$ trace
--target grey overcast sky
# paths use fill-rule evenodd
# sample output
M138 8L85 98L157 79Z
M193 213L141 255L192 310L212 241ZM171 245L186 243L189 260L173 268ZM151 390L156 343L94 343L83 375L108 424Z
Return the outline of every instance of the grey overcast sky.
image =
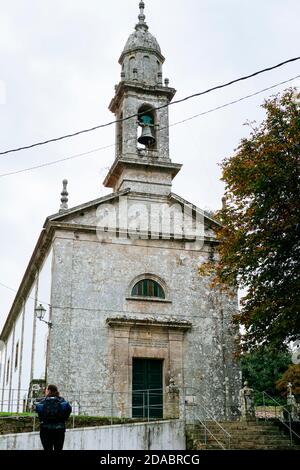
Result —
M139 0L0 0L0 151L68 133L112 120L108 105L120 76L119 56L137 20ZM150 31L157 39L166 58L163 74L177 90L177 99L299 55L299 30L300 0L175 0L171 1L145 0L145 12ZM43 168L0 178L0 210L1 232L0 255L0 282L17 289L33 250L45 218L59 209L62 178L69 179L69 207L101 196L108 192L102 185L105 174L114 157L114 148L109 148L86 156ZM174 162L183 163L183 168L174 181L173 191L202 208L218 209L223 191L218 163L224 158L231 155L242 137L250 132L244 124L247 120L260 122L264 115L260 105L265 98L290 86L285 85L228 107L170 128L171 157ZM112 126L82 136L21 152L0 157L0 174L52 161L114 143L114 128ZM170 123L176 122L283 81L300 74L300 61L232 86L189 101L170 107ZM3 324L14 297L14 293L0 286L0 328ZM289 85L300 86L298 78Z

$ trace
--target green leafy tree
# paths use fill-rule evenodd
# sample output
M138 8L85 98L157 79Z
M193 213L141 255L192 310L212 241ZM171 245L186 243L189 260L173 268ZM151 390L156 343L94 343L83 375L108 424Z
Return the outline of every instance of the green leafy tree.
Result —
M226 186L225 198L226 204L217 216L223 225L218 231L219 245L219 257L213 268L216 273L214 284L246 288L247 293L242 302L241 312L235 316L234 321L243 326L245 333L243 337L245 349L254 348L258 345L280 348L289 341L300 339L300 153L300 94L293 89L288 89L280 96L271 97L262 106L266 111L266 118L259 126L252 128L249 138L243 138L234 155L222 161L223 179ZM200 270L207 270L212 267L209 263Z
M241 355L240 363L243 381L247 380L251 388L252 388L257 392L261 392L265 391L272 396L278 396L279 394L276 388L276 383L291 363L291 355L286 351L276 352L272 350L259 348L252 352ZM257 393L257 401L262 401L261 393Z

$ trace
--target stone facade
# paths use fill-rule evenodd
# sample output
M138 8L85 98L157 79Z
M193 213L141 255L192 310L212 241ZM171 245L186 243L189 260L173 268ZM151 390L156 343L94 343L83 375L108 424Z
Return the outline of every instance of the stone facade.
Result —
M166 393L171 377L180 391L180 400L185 394L192 395L206 403L213 403L216 416L224 416L237 402L239 375L233 358L233 337L235 332L230 325L232 312L236 310L236 298L230 299L213 291L209 284L209 279L199 276L198 267L210 257L213 231L207 219L203 221L205 229L202 242L188 239L160 234L155 238L132 230L118 239L111 227L97 232L96 214L102 204L98 202L90 208L72 215L59 215L56 219L65 219L65 226L56 231L53 242L52 307L49 362L47 368L49 381L60 384L67 391L88 391L101 402L101 406L95 402L93 412L105 413L105 407L111 407L111 391L115 393L113 405L114 414L128 416L131 412L132 386L132 358L154 358L163 360L164 413L166 417L170 413L172 398ZM142 278L156 279L164 289L165 299L137 298L131 295L132 287ZM114 206L120 204L120 197L113 198ZM144 202L148 199L145 193Z

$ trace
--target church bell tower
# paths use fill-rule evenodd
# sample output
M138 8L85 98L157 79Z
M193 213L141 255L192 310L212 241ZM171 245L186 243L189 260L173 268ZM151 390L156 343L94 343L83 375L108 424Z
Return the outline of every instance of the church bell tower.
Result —
M117 191L128 188L135 192L141 192L168 195L171 191L172 180L180 169L182 165L172 163L169 154L169 119L168 106L177 91L169 86L169 80L165 79L163 84L162 66L165 60L155 37L151 34L145 21L144 2L140 0L139 7L140 11L134 33L129 36L119 60L121 67L121 80L115 88L115 94L108 108L116 115L116 151L115 160L104 182L105 186Z

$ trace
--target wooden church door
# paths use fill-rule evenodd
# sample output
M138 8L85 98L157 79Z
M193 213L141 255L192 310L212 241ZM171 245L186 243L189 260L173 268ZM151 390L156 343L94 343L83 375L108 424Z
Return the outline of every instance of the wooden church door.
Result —
M163 418L163 360L133 358L132 389L132 417L151 418Z

